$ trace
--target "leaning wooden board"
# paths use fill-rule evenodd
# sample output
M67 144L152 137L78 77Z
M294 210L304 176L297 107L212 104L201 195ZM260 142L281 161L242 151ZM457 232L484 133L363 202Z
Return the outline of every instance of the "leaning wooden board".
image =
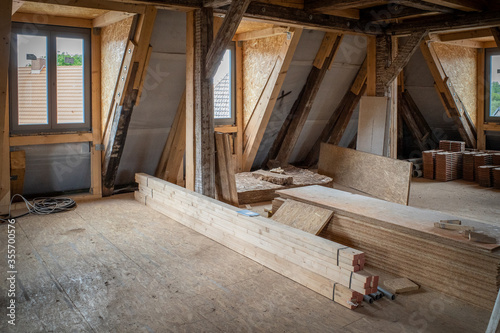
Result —
M281 197L307 203L313 203L321 207L332 210L336 213L340 213L344 216L357 218L367 222L416 235L429 237L459 247L477 251L492 251L500 247L500 244L486 244L471 242L458 233L434 227L434 222L444 220L454 220L461 219L463 225L473 226L475 230L498 236L498 231L491 225L472 220L468 220L436 211L422 209L398 204L364 196L319 186L309 186L276 191Z
M319 234L330 220L333 215L333 211L319 207L307 204L292 200L287 200L272 216L273 220L315 235Z
M410 162L402 161L345 148L325 143L322 143L320 153L318 169L318 173L332 177L334 182L368 194L377 198L401 204L407 205L409 199L412 165Z

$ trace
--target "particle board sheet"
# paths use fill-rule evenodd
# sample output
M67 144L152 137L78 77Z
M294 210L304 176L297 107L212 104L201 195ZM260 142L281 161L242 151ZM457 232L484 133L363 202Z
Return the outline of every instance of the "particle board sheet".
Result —
M357 146L357 150L378 155L384 155L384 146L386 134L386 128L387 112L389 101L387 97L363 96L360 101L358 127Z
M311 186L311 187L278 191L281 197L316 205L334 211L334 216L319 236L363 251L369 264L397 275L479 306L491 310L494 304L500 280L499 270L500 266L499 244L483 244L470 241L455 231L433 228L434 221L461 219L463 225L472 226L478 231L491 235L498 240L500 233L494 226L438 212L400 205L345 192Z
M318 167L318 172L333 178L334 182L354 189L378 198L396 203L407 205L409 197L410 185L412 174L412 163L366 153L325 143L322 142Z
M473 251L492 251L500 247L500 244L483 244L470 242L458 233L452 233L446 230L434 228L434 223L443 220L461 220L463 225L468 225L474 227L476 231L482 231L500 238L500 233L494 226L476 221L467 219L436 211L429 210L398 204L364 196L318 186L310 186L297 189L288 189L276 191L281 197L315 205L332 210L336 214L359 219L366 222L404 232L412 235L419 236Z
M319 234L330 220L333 215L333 211L312 205L299 202L292 200L287 200L272 217L273 220L292 227L315 235Z

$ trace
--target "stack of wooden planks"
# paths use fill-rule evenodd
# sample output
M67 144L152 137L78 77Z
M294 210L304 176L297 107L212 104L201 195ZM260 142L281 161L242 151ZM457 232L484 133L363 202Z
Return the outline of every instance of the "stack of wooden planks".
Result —
M476 152L464 152L462 162L463 160L463 168L462 166L463 174L463 179L467 181L474 181L475 179L475 175L474 156L478 153Z
M494 180L493 169L498 167L499 166L487 165L483 165L485 166L480 166L478 169L478 178L477 180L479 185L483 187L492 187L494 183Z
M406 206L318 186L311 186L298 189L290 189L278 191L280 197L316 205L333 211L335 215L320 235L326 238L363 251L369 264L397 275L408 278L418 284L430 287L444 293L464 300L481 307L492 309L496 298L500 280L499 270L500 266L500 253L492 252L498 248L499 244L486 244L471 242L456 231L434 228L434 222L460 219L464 225L471 226L477 231L497 237L498 233L494 226L471 220L467 220L443 213Z
M440 152L436 154L435 161L435 179L439 181L450 181L458 179L462 177L462 152Z
M493 169L493 179L494 177L493 187L496 189L500 189L500 167L498 167Z
M491 154L481 153L483 154L478 154L474 155L475 178L477 181L479 178L478 171L480 166L489 165L493 164L492 163L492 156Z
M424 173L423 177L431 180L435 179L436 174L435 173L435 164L436 154L442 150L427 150L429 151L425 151L422 153L423 163L423 169Z
M465 150L465 142L459 141L441 140L439 143L439 149L441 150L453 152L464 152Z
M139 185L139 191L135 192L136 200L237 252L265 266L350 309L358 306L362 296L372 292L378 285L378 278L364 272L354 272L339 266L340 260L346 258L353 260L361 252L349 247L282 224L260 216L252 217L246 216L237 208L145 174L136 174L136 181Z

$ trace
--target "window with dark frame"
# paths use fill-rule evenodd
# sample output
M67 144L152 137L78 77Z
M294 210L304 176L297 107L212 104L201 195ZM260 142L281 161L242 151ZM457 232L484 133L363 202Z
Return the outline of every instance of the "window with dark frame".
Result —
M16 24L12 28L12 43L10 68L11 134L32 134L50 132L64 132L91 131L90 36L90 29L52 26L45 26L30 24Z
M214 100L213 99L214 107L214 113L215 125L231 125L235 124L235 65L235 49L234 44L229 48L227 49L217 71L214 76L213 82Z
M500 51L497 49L488 49L486 52L486 61L485 74L486 78L485 97L485 122L500 122Z

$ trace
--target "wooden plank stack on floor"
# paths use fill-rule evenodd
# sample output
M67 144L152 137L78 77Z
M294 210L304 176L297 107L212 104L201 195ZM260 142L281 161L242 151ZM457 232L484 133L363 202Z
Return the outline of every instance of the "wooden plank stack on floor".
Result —
M278 194L283 198L299 201L332 210L335 215L320 235L326 238L355 248L364 252L368 264L378 268L411 280L420 285L426 286L484 308L492 309L500 286L500 255L497 251L499 244L487 244L472 242L456 231L434 228L434 223L443 220L462 220L463 225L474 227L475 231L494 236L498 239L499 234L492 225L457 217L439 212L416 208L318 186L312 186L296 189L279 190Z
M352 257L359 252L351 248L288 226L260 216L250 217L240 213L239 209L157 178L143 174L136 174L136 181L139 185L139 191L135 193L136 200L231 249L265 266L344 306L350 305L355 307L360 303L349 304L354 299L358 300L363 295L371 293L378 285L378 278L364 272L356 272L340 267L337 260L343 257ZM343 289L336 291L340 284L351 291Z

